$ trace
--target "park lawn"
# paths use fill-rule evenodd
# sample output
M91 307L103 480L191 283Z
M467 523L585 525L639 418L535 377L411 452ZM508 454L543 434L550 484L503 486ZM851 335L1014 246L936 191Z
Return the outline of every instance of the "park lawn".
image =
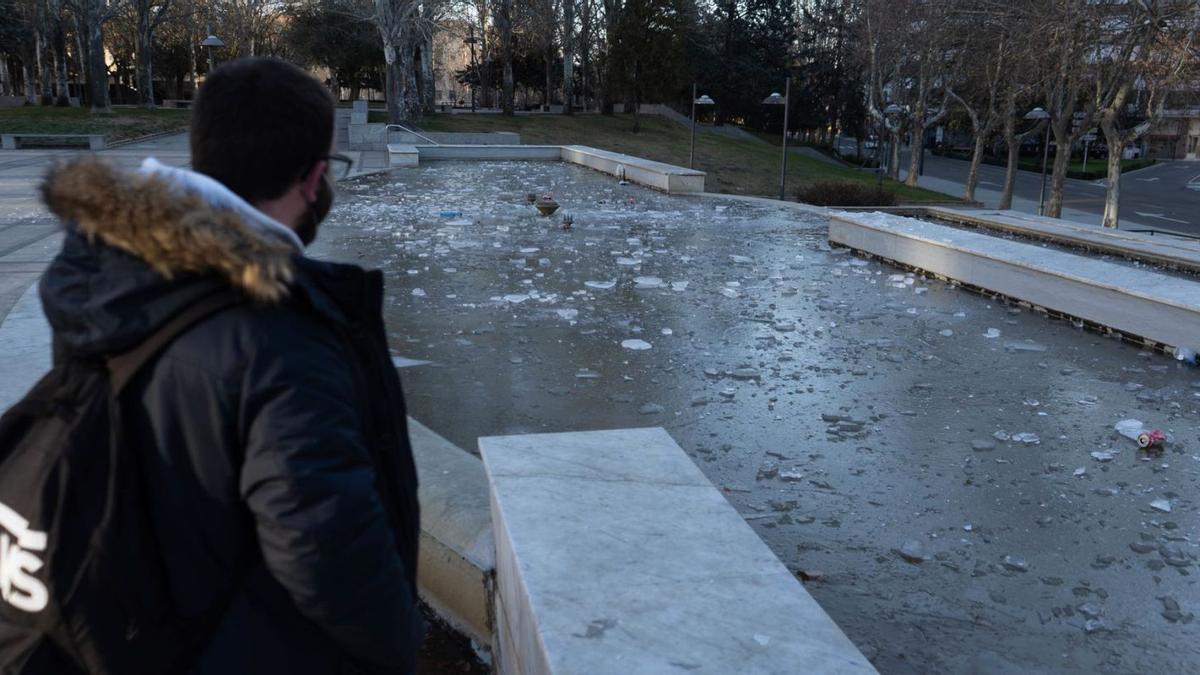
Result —
M519 115L512 117L491 114L457 115L440 114L424 117L419 125L422 130L438 132L518 132L523 144L585 145L681 166L687 166L689 150L689 129L656 116L640 116L640 132L633 133L633 118L627 115L605 116L593 114L569 116L557 115ZM779 149L756 139L731 137L699 129L696 138L696 169L707 172L706 189L713 192L757 196L774 196L778 195ZM789 156L787 194L793 200L798 189L814 182L833 180L875 184L874 174L794 154ZM961 201L956 197L887 180L884 187L895 192L902 203Z
M104 134L108 143L170 131L186 131L190 117L190 110L168 109L114 108L112 115L93 114L86 108L28 106L0 109L0 133L91 134Z

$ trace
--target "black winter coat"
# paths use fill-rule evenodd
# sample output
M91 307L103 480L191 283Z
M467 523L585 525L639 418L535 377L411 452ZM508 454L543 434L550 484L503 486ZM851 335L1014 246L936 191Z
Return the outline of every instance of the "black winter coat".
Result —
M381 316L382 274L306 258L227 211L214 211L197 197L177 194L155 179L127 175L89 159L52 171L42 189L49 208L69 224L63 248L42 279L41 296L54 336L56 358L108 354L131 348L198 297L232 285L247 301L206 318L172 342L127 390L125 439L140 458L153 524L167 568L171 594L184 618L224 612L194 667L197 674L412 672L421 630L415 583L419 527L416 480L399 380L391 363Z

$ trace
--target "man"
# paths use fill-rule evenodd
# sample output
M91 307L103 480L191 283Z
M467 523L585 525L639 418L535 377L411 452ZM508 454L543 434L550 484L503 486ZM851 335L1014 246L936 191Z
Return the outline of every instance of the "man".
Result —
M243 301L202 319L170 343L126 390L123 439L139 460L152 529L166 565L168 590L180 617L216 617L187 669L199 673L279 673L412 672L421 631L415 586L418 515L415 475L399 381L392 366L381 316L382 275L353 266L314 261L302 255L333 202L331 163L346 164L333 154L333 101L318 81L281 60L255 58L229 62L207 78L193 110L190 138L194 171L167 168L149 159L138 174L123 173L96 160L80 160L51 171L43 186L44 201L68 225L64 246L42 279L41 297L54 332L56 358L95 357L128 351L194 302L232 288Z

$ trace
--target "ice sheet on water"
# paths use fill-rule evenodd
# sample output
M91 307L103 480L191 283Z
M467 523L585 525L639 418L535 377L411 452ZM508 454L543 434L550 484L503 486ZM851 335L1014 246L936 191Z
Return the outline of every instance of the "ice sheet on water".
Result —
M652 276L641 276L634 279L636 289L657 289L662 288L665 284L661 278Z
M1001 337L1001 331L996 328L988 328L984 334L985 338L993 339Z
M502 297L502 301L513 304L519 304L530 299L531 296L527 294L509 294Z
M578 317L579 311L578 309L559 309L554 311L561 318L568 321L573 321Z
M620 266L635 266L641 264L641 260L634 258L627 257L621 256L616 259L616 264Z
M671 287L673 291L680 292L684 291L687 289L689 282L687 281L675 281L671 283Z
M589 288L601 290L605 290L612 289L616 284L615 280L611 281L585 281L584 285Z
M624 340L621 344L623 348L637 351L648 350L653 347L650 343L640 339L630 339L628 340Z

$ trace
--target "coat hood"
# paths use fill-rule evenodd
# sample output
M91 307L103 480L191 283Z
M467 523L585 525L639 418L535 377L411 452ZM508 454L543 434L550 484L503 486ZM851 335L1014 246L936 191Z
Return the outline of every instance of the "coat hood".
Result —
M63 248L42 279L42 302L59 344L81 354L110 353L131 347L185 306L222 285L233 286L256 302L279 302L289 295L299 256L287 229L254 209L211 179L189 171L167 168L149 159L141 172L131 174L95 158L82 158L51 169L41 187L42 198L49 210L66 224L67 235Z

